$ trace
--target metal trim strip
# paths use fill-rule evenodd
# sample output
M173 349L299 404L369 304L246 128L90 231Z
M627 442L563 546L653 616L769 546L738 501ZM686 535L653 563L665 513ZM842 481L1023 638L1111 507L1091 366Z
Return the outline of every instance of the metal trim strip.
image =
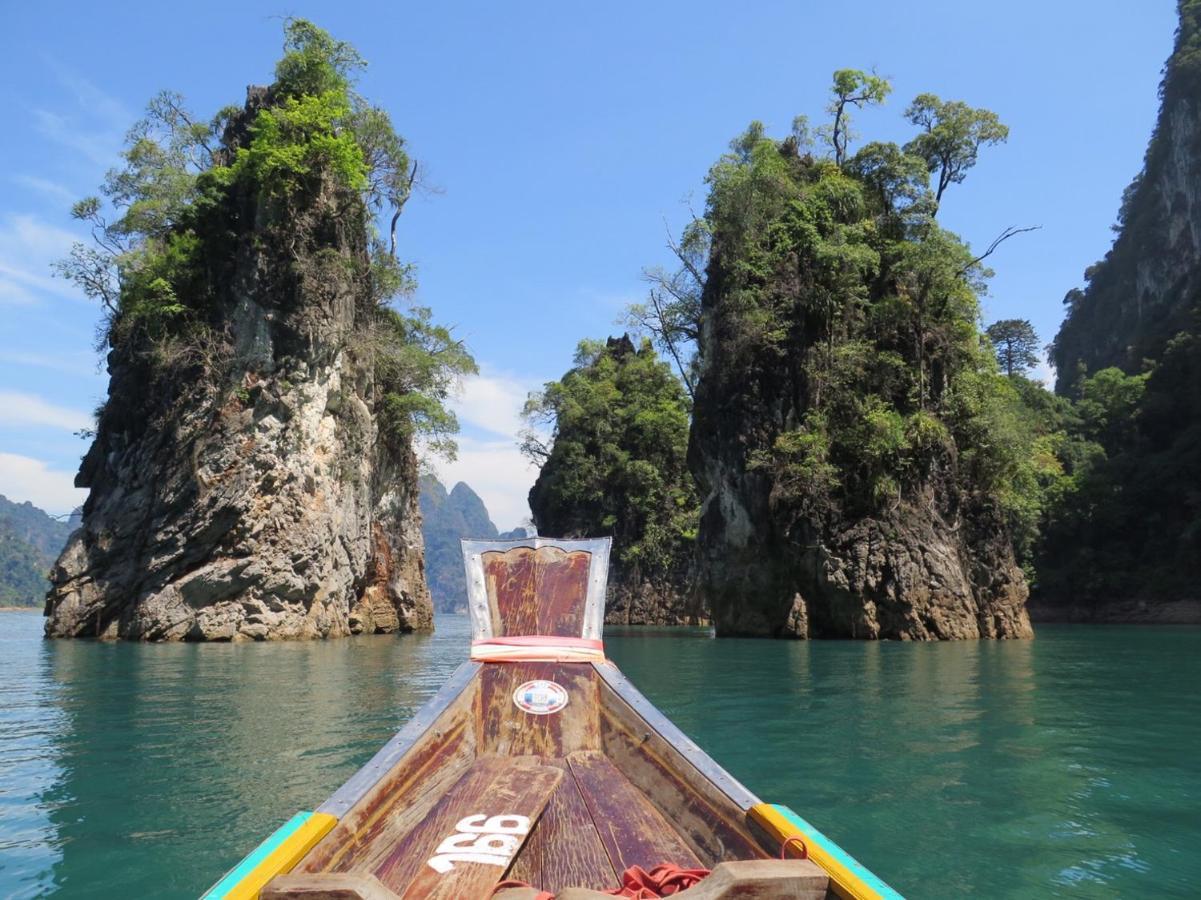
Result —
M330 814L340 819L390 771L432 725L445 708L467 688L481 667L479 662L467 661L460 665L434 696L362 767L353 774L317 811Z
M644 696L613 663L594 663L593 667L609 687L637 713L647 724L670 744L705 778L709 781L743 812L760 803L760 799L717 763Z

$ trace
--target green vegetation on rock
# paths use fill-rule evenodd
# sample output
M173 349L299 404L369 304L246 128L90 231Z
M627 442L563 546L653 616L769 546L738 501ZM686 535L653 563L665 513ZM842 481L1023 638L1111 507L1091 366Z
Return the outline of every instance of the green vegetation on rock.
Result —
M447 329L434 323L428 308L392 304L414 290L413 269L396 258L395 225L418 173L385 111L370 104L354 90L355 75L365 64L354 49L304 19L290 19L285 26L285 54L276 66L276 82L252 95L253 115L229 106L207 122L192 115L179 94L164 91L149 103L145 117L129 131L123 166L109 171L99 196L88 197L73 206L73 216L92 225L94 245L76 244L57 269L105 307L105 341L123 358L138 366L154 387L160 413L169 409L181 378L198 375L219 383L233 351L224 332L221 287L228 280L239 251L235 238L260 202L271 208L279 230L301 223L315 196L326 190L343 194L341 231L369 233L367 265L352 255L318 252L283 274L283 282L300 285L323 281L333 268L345 270L362 288L355 333L345 338L369 350L374 362L381 434L399 450L418 437L432 449L453 456L457 421L445 402L457 377L477 370L473 359ZM387 246L366 216L369 211L391 211L391 233Z
M433 608L422 576L417 449L453 454L457 421L445 402L457 378L476 367L460 342L411 301L414 271L397 258L396 223L420 174L386 113L356 93L355 79L363 63L354 49L302 19L285 21L285 49L270 86L248 88L244 106L225 108L208 122L194 116L175 93L160 94L130 133L122 165L109 173L98 196L77 203L74 215L92 225L94 245L77 244L59 269L103 305L110 392L75 483L91 488L81 527L57 565L47 607L47 635L163 640L261 640L431 629Z
M710 595L718 630L727 633L924 638L1027 635L1023 579L1014 565L1010 535L1030 513L1021 473L1030 465L1031 437L1022 422L1019 395L998 368L979 326L979 297L990 274L984 260L1012 230L981 253L941 226L936 217L946 189L962 181L983 147L1006 140L1007 132L994 113L925 94L916 97L904 114L920 131L909 143L869 142L855 148L848 112L884 102L892 90L887 80L855 69L835 72L826 122L811 133L808 119L798 117L789 136L775 139L754 121L709 171L706 213L685 232L707 236L706 258L683 268L702 272L695 410L689 458L704 501L699 533L701 589Z
M529 399L524 412L528 422L551 432L547 442L531 429L526 435L522 450L542 468L528 498L539 533L573 537L614 537L608 617L610 621L683 621L687 616L685 597L697 516L696 494L686 464L689 404L684 388L647 340L637 347L626 337L580 342L572 369Z
M1008 502L1007 486L1025 448L1009 424L1016 399L996 370L979 334L977 297L989 273L969 247L935 221L938 193L929 186L929 172L938 173L940 189L961 180L980 143L993 140L994 128L929 148L921 142L949 127L942 115L988 118L991 114L921 95L923 135L907 146L873 142L850 154L844 122L831 126L832 157L813 157L797 135L776 141L754 122L710 172L706 220L713 237L710 290L722 293L708 314L721 365L704 365L709 389L721 396L788 373L795 379L799 403L792 415L770 428L771 441L754 440L749 464L770 475L775 503L800 505L818 512L838 507L866 514L906 500L938 469L953 475L961 489ZM834 84L835 115L846 98L882 99L883 88L860 88L863 76L838 72Z

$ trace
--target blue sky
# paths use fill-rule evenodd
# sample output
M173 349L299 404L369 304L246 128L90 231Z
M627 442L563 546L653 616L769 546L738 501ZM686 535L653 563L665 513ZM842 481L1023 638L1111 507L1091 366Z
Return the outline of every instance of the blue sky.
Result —
M733 137L756 117L782 135L798 112L820 120L834 68L873 68L893 80L894 94L883 108L862 114L857 124L867 138L905 140L910 130L900 115L908 100L923 90L995 110L1012 129L1008 145L986 150L966 183L947 192L940 218L979 248L1007 225L1041 224L1041 231L1009 241L997 254L984 318L1028 317L1049 341L1062 318L1062 296L1107 249L1121 192L1139 168L1157 109L1156 86L1176 26L1172 0L1012 2L713 3L709 2L507 3L210 3L5 3L0 51L0 224L0 493L61 514L83 498L70 484L85 443L73 435L105 394L106 380L93 348L97 309L49 271L79 232L66 214L72 200L94 191L146 100L163 88L178 90L204 115L243 97L246 84L267 82L280 51L281 16L306 16L357 46L370 63L360 90L389 110L439 192L413 200L401 221L401 252L419 266L419 299L464 337L482 367L457 403L464 428L457 464L435 463L445 481L466 480L482 494L502 530L528 516L523 497L536 474L516 454L513 435L526 391L564 372L579 338L612 334L623 305L642 296L641 269L668 263L664 225L678 232L690 202L702 206L704 173Z

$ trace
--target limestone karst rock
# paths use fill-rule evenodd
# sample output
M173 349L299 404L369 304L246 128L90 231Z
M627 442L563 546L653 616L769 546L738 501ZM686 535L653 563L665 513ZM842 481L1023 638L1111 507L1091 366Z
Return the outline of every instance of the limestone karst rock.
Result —
M710 171L706 218L681 240L705 248L703 262L685 261L698 284L700 365L687 458L702 502L697 539L696 581L719 635L916 640L1031 637L1025 576L1015 561L1005 508L1009 463L994 425L1005 421L1006 383L982 353L977 317L978 262L960 240L940 226L925 164L895 145L870 143L844 161L807 153L795 136L775 141L755 122Z
M366 322L372 301L363 273L368 269L367 212L360 194L318 173L301 201L283 202L264 191L234 186L206 221L219 223L221 253L205 257L206 316L215 340L168 367L143 345L116 344L108 357L109 395L75 484L91 489L81 524L54 567L46 608L46 635L157 640L231 640L307 638L432 629L432 608L423 575L416 459L409 443L385 440L377 423L377 391ZM272 97L267 89L250 88L245 110L231 119L219 153L228 165L247 138L248 122Z

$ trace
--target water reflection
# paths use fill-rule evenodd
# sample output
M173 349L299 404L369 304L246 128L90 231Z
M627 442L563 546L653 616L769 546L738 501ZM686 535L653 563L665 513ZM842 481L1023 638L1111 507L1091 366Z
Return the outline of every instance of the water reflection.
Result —
M435 691L466 654L467 629L460 619L441 622L438 636L366 637L346 641L252 645L152 645L51 642L40 647L62 720L49 743L59 774L41 796L58 856L49 867L51 885L71 896L194 896L295 810L315 807L390 736Z
M606 634L607 651L651 699L755 792L798 809L910 897L1194 896L1201 876L1201 692L1201 629L1093 628L1042 628L1037 641L928 644L715 640L707 630L614 630ZM100 897L193 897L293 811L318 804L430 696L465 656L469 634L464 619L442 619L434 637L378 637L310 644L180 646L41 642L37 615L3 614L0 622L0 897L65 896Z
M971 894L1008 897L1149 895L1193 897L1201 866L1194 849L1201 840L1201 717L1200 629L1044 628L1034 642L963 642L932 644L825 642L783 644L745 640L609 642L610 653L644 691L714 756L764 798L792 805L911 897Z

